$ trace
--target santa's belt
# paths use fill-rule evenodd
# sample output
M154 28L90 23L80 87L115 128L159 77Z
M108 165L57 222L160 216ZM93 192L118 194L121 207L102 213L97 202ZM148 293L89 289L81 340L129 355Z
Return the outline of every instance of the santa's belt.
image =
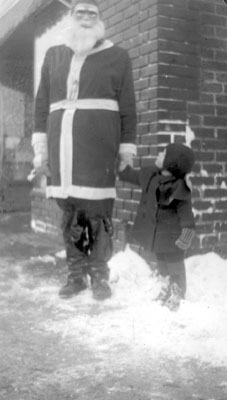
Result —
M90 110L94 110L98 109L101 110L119 111L119 106L117 101L109 99L79 99L77 100L64 100L54 103L53 102L50 106L50 112L51 112L62 109L67 110L86 109Z

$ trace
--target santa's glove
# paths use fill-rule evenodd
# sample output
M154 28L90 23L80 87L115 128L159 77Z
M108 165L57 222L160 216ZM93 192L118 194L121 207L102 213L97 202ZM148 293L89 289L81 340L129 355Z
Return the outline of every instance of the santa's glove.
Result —
M123 152L119 153L119 164L118 168L119 172L122 172L128 165L132 167L133 165L133 158L134 154L129 152Z
M49 175L48 162L48 152L47 139L47 135L44 133L34 133L32 136L32 145L34 153L33 164L36 176L37 175Z
M192 241L193 238L195 234L195 230L187 228L183 228L180 236L175 243L180 249L185 250L189 249L191 245Z

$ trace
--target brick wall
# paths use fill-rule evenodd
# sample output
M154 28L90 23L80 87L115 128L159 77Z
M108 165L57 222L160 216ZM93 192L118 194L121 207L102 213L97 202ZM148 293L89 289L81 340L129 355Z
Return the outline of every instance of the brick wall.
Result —
M100 0L102 15L107 28L107 36L116 43L128 50L132 60L138 115L137 145L138 153L134 163L135 167L150 165L159 150L162 146L174 141L186 142L191 145L196 154L196 164L192 174L193 190L193 204L197 222L197 236L194 242L193 252L209 251L213 250L226 254L227 224L227 118L226 114L227 86L227 5L221 0ZM122 248L125 240L127 224L134 220L141 189L117 182L118 196L114 209L115 243L116 250Z
M199 22L200 28L199 32L198 51L200 58L199 70L200 74L199 79L199 96L198 100L187 102L187 110L191 126L195 133L195 139L192 144L197 156L197 162L195 174L192 181L195 186L194 195L194 206L197 217L198 232L200 235L200 246L203 248L214 249L219 252L227 254L226 246L227 232L227 139L227 108L226 104L227 82L227 6L223 1L209 2L202 2L192 1L191 8Z
M60 227L61 218L61 214L59 208L56 204L55 200L45 198L44 191L42 188L36 188L32 194L32 216L31 225L34 230L38 232L45 232L50 234L54 236L59 243L62 242L62 237Z
M118 1L101 1L102 16L105 22L107 30L107 36L115 43L128 50L130 56L132 60L135 92L136 93L138 126L137 131L137 155L134 161L134 166L137 167L148 165L157 153L157 140L158 136L156 133L158 121L158 43L157 39L158 31L158 9L156 0L149 1L145 0L139 1L128 0ZM115 203L113 219L115 230L115 250L123 249L127 234L127 227L134 220L141 192L139 188L133 187L127 183L117 182L117 189L118 197ZM135 250L139 251L138 247L134 246Z
M138 154L134 166L149 165L160 147L174 141L186 142L191 145L196 154L196 163L191 179L194 187L193 194L193 204L197 222L197 237L194 242L193 252L214 250L226 254L227 224L227 115L226 96L227 84L227 5L221 0L214 1L194 0L142 0L138 1L128 0L117 1L102 1L103 16L106 23L108 35L117 43L129 51L133 64L138 115ZM115 204L115 214L116 240L120 248L125 234L123 221L133 221L140 196L140 190L118 182L118 198Z
M164 106L168 118L173 119L188 120L189 125L195 136L191 143L196 155L196 161L192 181L194 187L193 196L194 211L196 216L198 237L194 244L195 246L205 250L215 250L219 252L225 252L227 226L226 222L227 217L226 208L227 193L226 182L227 138L226 133L227 120L226 113L227 109L225 105L226 99L227 63L227 43L226 38L227 6L221 1L204 1L200 0L182 1L174 0L174 8L166 1L159 1L159 53L160 91L164 85L166 73L167 87L171 88L171 99L168 99L169 105L174 98L175 100L174 108Z

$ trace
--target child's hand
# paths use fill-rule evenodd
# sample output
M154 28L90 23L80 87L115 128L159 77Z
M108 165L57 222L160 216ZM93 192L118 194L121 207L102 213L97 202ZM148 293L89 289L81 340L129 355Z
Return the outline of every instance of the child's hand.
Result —
M177 247L178 247L182 250L186 250L190 248L192 241L193 238L195 234L195 231L191 229L187 228L183 228L180 236L175 243Z

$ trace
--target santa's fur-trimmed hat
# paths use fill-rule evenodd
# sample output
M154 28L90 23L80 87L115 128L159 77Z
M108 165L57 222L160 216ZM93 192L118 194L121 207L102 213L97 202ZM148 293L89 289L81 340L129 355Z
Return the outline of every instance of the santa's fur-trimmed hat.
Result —
M178 178L183 178L186 174L190 173L193 167L195 159L193 150L187 146L180 143L174 143L167 145L165 158L163 164L163 168L167 170L174 176Z
M99 9L97 1L93 0L72 0L71 9L73 11L77 5L82 4L86 4L95 6L99 11Z

